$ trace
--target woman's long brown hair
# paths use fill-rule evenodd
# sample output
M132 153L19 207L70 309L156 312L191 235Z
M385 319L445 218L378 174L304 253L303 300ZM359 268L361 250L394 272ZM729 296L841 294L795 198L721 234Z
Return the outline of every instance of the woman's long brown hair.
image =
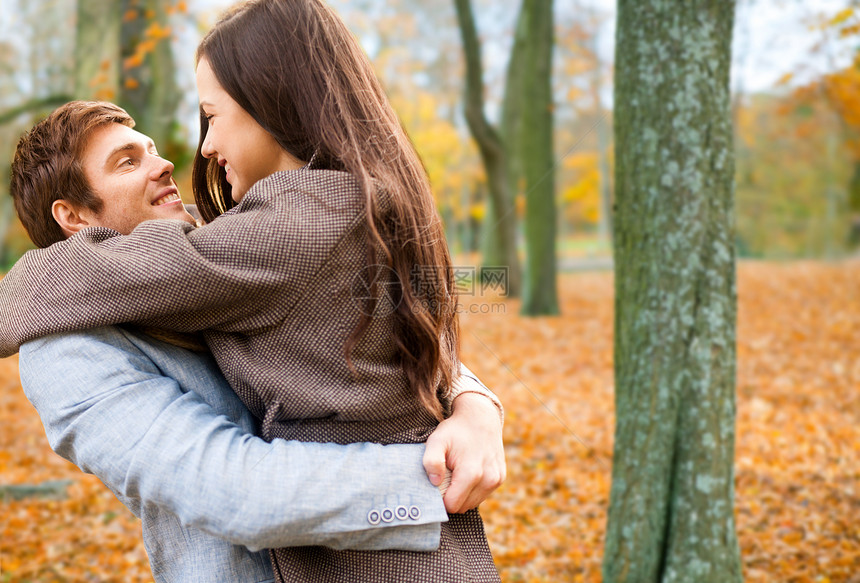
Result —
M459 343L452 265L441 223L424 166L391 107L371 65L352 33L323 0L252 0L232 7L203 39L197 50L197 60L206 58L222 88L291 154L300 160L314 160L314 167L342 170L355 176L364 195L369 235L366 273L374 272L380 253L397 276L395 295L396 342L402 365L420 401L439 419L443 411L439 400L450 390ZM203 157L198 146L192 176L195 199L203 218L208 221L235 205L222 167ZM370 323L372 310L366 310L345 345L346 361ZM201 148L209 126L201 114ZM380 205L379 192L390 198L391 204Z

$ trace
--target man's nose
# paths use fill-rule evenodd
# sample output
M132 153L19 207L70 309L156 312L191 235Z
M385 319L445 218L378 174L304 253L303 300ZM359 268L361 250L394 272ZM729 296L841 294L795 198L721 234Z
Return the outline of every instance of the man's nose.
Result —
M151 176L155 181L162 178L171 176L174 170L174 164L168 160L158 157L156 157Z

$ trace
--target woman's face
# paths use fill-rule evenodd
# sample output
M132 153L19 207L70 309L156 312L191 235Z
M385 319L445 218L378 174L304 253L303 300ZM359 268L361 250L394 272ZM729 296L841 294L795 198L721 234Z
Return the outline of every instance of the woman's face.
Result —
M284 150L269 133L262 128L219 84L207 59L202 58L197 65L196 78L201 110L208 120L208 131L201 149L202 155L207 158L215 158L226 171L226 180L231 184L233 201L240 202L253 184L275 172L300 168L303 164Z

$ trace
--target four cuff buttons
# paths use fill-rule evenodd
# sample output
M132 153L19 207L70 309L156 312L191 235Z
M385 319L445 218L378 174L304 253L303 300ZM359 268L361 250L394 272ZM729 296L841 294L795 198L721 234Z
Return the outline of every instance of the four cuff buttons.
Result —
M372 525L376 525L381 522L390 523L396 519L400 521L404 521L408 519L417 520L421 517L421 510L417 506L413 505L408 508L402 505L398 505L395 509L385 507L381 511L373 508L367 515L368 522Z

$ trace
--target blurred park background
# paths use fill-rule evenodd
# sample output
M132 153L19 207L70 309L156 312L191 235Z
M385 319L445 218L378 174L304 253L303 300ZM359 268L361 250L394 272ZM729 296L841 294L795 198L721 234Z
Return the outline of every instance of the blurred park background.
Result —
M860 26L849 1L740 0L736 19L733 71L733 109L737 164L737 243L740 257L775 259L837 257L852 253L860 241L860 70L856 65ZM0 15L0 176L0 266L10 266L30 243L15 219L8 193L8 166L19 134L55 106L71 98L93 97L117 101L136 118L140 130L154 138L162 153L177 164L177 177L185 194L198 131L192 55L197 41L229 0L125 0L116 2L60 0L3 0ZM445 0L335 0L331 1L363 43L426 164L455 254L479 251L487 209L488 190L482 164L463 115L464 60L453 2ZM610 256L608 202L612 195L612 85L615 3L608 0L555 0L556 40L553 77L558 258ZM492 125L501 123L508 61L512 49L518 2L472 0L484 63L485 109ZM517 214L524 213L523 192L515 193ZM521 220L516 230L522 248Z
M736 515L746 581L860 582L860 490L860 368L855 357L860 335L860 73L860 11L852 0L738 0L734 36L731 110L736 158L735 206L739 304L737 394ZM473 286L463 296L463 360L501 397L507 408L505 439L510 472L508 482L482 507L491 546L504 581L599 581L613 447L613 286L612 261L614 1L555 0L555 41L552 77L554 174L551 214L558 231L549 256L558 268L558 317L521 317L522 302L494 286ZM31 246L14 215L8 191L8 168L18 135L62 102L80 97L114 100L133 113L140 130L154 138L162 155L176 163L176 177L187 198L198 127L192 51L229 0L0 0L0 273ZM465 60L454 0L330 0L362 42L427 167L457 266L502 265L486 258L500 247L485 168L464 114ZM0 581L151 581L137 522L98 481L51 454L37 416L19 389L16 358L0 360L0 485L49 485L38 492L5 489L0 507ZM519 2L515 0L472 0L483 64L482 109L490 125L503 129ZM525 187L513 180L510 243L519 261L525 261Z

